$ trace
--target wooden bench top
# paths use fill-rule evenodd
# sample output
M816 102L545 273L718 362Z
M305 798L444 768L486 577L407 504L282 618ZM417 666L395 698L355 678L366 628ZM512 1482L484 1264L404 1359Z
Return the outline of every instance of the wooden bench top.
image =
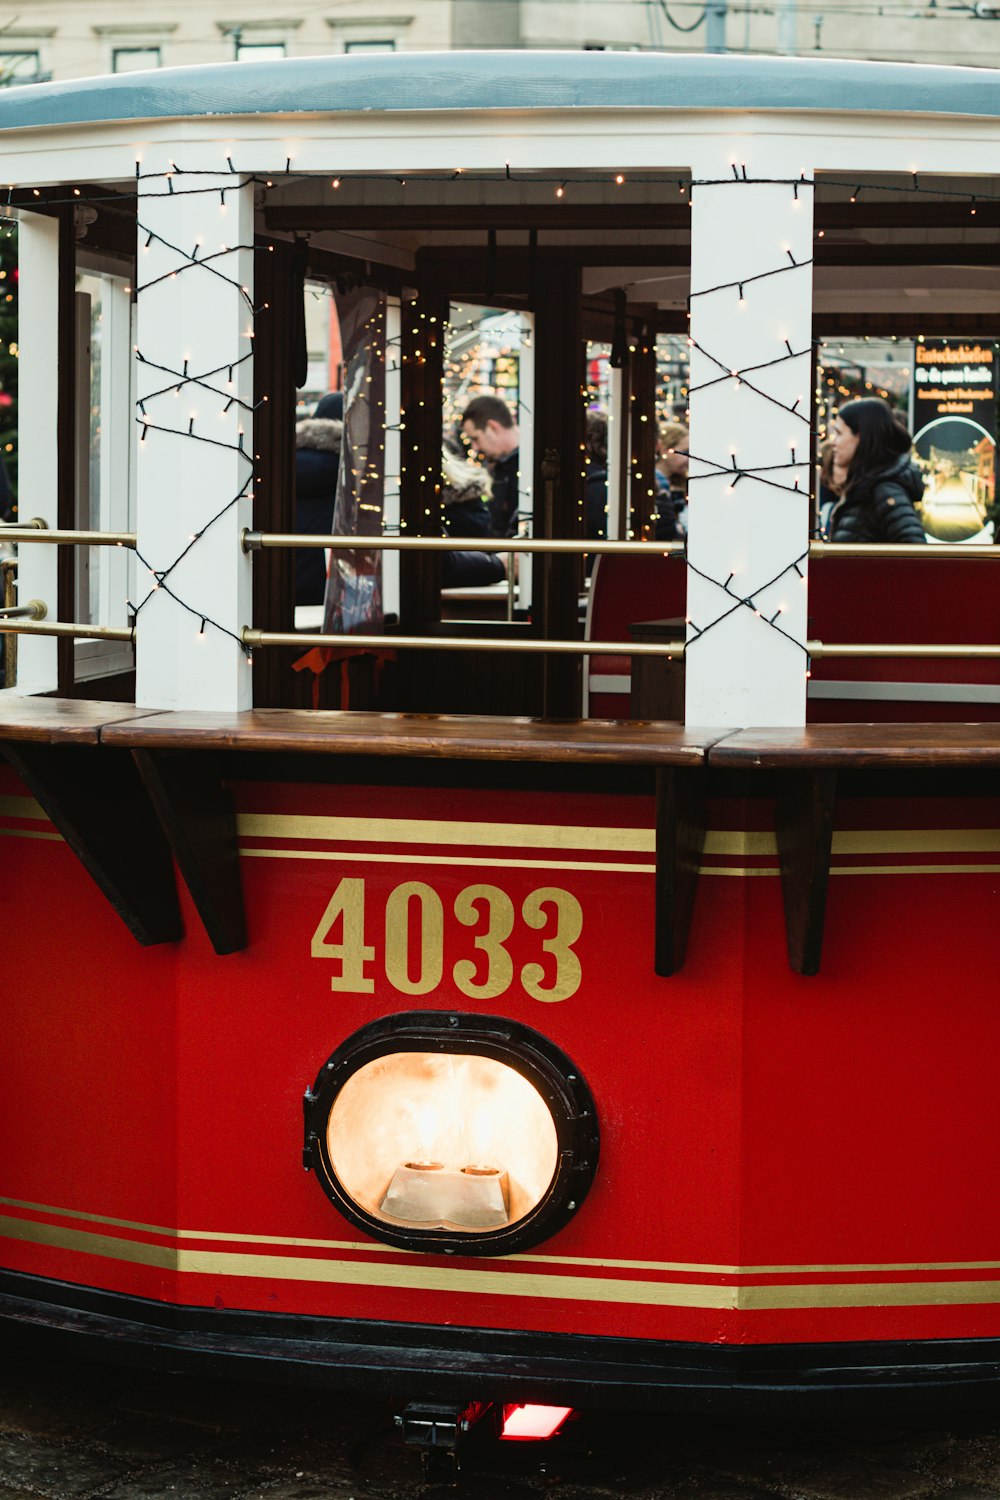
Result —
M51 744L65 742L97 745L102 731L108 725L122 720L133 722L147 716L153 711L126 704L97 701L28 696L19 697L9 693L0 697L0 740Z
M1000 724L931 723L927 724L845 724L827 723L800 728L746 729L731 732L712 746L707 757L712 767L738 769L842 769L896 767L914 769L957 767L1000 766Z
M672 722L592 720L547 720L527 718L260 709L240 713L168 712L114 703L12 695L0 697L0 741L108 745L132 749L222 749L395 757L595 764L605 763L692 766L707 763L721 769L837 769L894 767L909 768L1000 766L1000 724L822 724L799 729L782 728L730 730L681 726Z
M151 714L133 721L111 723L101 732L101 743L137 749L198 748L484 760L496 759L584 764L637 763L664 766L695 766L703 763L707 747L726 731L687 729L675 723L575 720L270 709L258 709L240 713L165 712Z

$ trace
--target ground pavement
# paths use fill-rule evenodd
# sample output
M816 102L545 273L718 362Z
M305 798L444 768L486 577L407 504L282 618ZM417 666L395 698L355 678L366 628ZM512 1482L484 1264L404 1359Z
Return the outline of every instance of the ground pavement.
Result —
M346 1398L278 1386L250 1386L63 1361L55 1369L7 1351L0 1355L0 1500L332 1500L760 1500L1000 1500L1000 1414L943 1416L938 1420L872 1417L862 1423L657 1418L580 1414L562 1438L547 1446L502 1444L471 1457L458 1489L423 1482L417 1456L400 1443L390 1404L376 1398Z

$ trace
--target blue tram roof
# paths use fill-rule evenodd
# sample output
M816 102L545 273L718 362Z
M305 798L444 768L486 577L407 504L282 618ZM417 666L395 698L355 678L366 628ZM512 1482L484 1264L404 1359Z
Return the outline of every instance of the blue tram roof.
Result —
M972 116L1000 116L1000 89L996 70L828 59L687 54L505 51L342 56L197 66L18 87L0 91L0 130L96 122L208 116L284 115L368 111L565 108L629 108L774 109L933 113Z

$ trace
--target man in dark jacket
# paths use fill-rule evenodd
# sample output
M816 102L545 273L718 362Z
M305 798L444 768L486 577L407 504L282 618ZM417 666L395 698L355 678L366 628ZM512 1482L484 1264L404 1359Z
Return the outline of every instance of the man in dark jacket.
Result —
M484 395L473 399L465 409L462 419L462 430L474 453L487 461L492 481L492 496L489 503L492 535L503 537L514 536L517 526L519 479L519 428L508 406L498 397Z

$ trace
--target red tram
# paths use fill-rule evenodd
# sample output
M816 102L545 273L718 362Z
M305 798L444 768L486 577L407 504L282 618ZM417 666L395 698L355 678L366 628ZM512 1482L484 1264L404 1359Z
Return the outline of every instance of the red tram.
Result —
M989 336L988 278L964 275L995 208L996 80L989 72L772 60L520 55L325 59L43 86L0 104L22 252L22 414L18 594L0 622L8 648L0 727L5 955L0 1316L25 1335L182 1369L202 1365L450 1401L530 1401L682 1408L996 1389L1000 1353L995 1061L1000 1035L990 913L998 892L999 624L992 545L851 549L811 545L812 347L823 325L900 326L890 280L962 200L961 275L931 277L935 326ZM506 591L456 601L440 591L439 461L445 325L463 300L523 318L522 530L509 541L510 618L475 618ZM292 417L303 280L337 286L345 324L371 292L347 394L367 423L346 486L356 525L305 542L292 534ZM691 330L691 521L686 549L650 540L651 350L656 332ZM616 535L583 538L579 468L586 341L618 341ZM339 628L293 629L292 550L327 545L340 572ZM86 278L103 278L100 391L80 309ZM100 480L80 499L88 395L100 403ZM851 229L844 180L864 159L870 206ZM584 553L598 553L586 635L579 618Z

